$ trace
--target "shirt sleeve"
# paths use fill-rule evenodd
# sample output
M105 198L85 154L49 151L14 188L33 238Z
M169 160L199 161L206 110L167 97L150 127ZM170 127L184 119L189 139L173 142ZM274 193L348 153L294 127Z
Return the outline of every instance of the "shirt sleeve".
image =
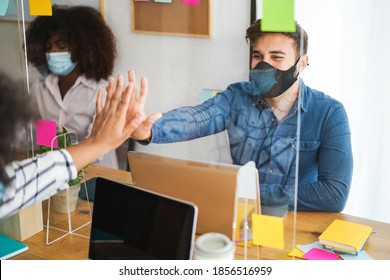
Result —
M163 114L163 117L154 124L152 128L152 137L150 141L152 143L171 143L191 140L218 133L226 129L231 117L230 115L233 92L230 88L214 96L203 103L195 106L187 106L178 108Z
M2 198L0 198L0 219L16 213L20 210L50 197L59 191L68 188L67 182L77 177L77 170L69 153L65 150L59 150L46 153L33 158L28 159L21 161L16 161L6 166L5 170L12 181L8 185L4 186L4 192Z

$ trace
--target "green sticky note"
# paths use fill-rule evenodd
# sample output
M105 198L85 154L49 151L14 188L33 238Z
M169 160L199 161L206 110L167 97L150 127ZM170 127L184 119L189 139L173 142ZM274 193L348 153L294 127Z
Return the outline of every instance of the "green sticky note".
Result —
M9 2L9 0L1 0L0 3L0 16L5 16L6 13L8 8Z
M277 249L284 249L284 227L283 218L279 217L257 214L252 214L252 226L253 244Z
M270 32L295 32L296 28L294 16L294 0L263 0L263 16L261 24L261 31Z

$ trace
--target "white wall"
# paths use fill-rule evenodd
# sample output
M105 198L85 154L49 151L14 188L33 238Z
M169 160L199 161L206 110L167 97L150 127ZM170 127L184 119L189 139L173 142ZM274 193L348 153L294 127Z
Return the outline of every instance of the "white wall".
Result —
M135 70L137 77L147 76L149 84L149 96L146 108L147 112L159 111L163 112L180 106L198 104L200 89L224 89L231 83L247 79L248 75L248 69L249 47L245 40L245 32L250 23L250 1L234 0L212 0L212 38L201 38L133 33L131 24L131 1L127 0L119 1L106 1L105 16L108 23L112 28L118 40L118 50L119 56L116 63L115 73L124 73L129 69ZM212 139L200 139L183 143L152 145L136 148L149 152L173 156L206 160L230 161L230 156L224 135L208 137ZM222 142L226 148L221 152L217 150L216 145Z
M309 61L310 65L303 74L306 83L314 88L321 90L342 102L347 110L350 125L354 162L354 170L351 190L344 213L390 223L390 191L388 179L390 151L389 147L390 133L389 118L390 86L388 79L390 56L389 51L390 39L388 32L390 25L390 2L386 0L295 0L296 18L309 33Z

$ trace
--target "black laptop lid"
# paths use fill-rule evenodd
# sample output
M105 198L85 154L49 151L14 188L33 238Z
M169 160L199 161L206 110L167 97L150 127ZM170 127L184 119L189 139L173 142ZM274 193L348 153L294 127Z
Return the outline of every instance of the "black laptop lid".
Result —
M89 259L136 259L140 260L155 259L167 260L184 259L191 259L196 225L197 209L193 204L137 188L101 178L97 178L94 203L89 253Z

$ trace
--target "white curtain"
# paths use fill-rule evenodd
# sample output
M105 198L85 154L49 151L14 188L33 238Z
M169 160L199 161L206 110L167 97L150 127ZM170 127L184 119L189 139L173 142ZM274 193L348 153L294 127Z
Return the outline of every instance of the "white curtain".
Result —
M344 213L390 223L390 116L390 1L386 0L295 0L295 18L308 33L309 37L309 64L302 76L307 85L323 92L341 101L344 105L347 111L350 123L354 160L354 169L352 187Z

